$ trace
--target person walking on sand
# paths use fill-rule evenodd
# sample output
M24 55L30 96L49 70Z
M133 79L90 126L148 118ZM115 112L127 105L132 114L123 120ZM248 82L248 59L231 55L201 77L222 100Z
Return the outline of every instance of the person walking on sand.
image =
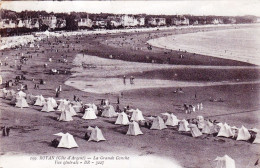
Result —
M124 74L123 79L124 86L126 83L126 76Z
M120 104L120 99L118 95L117 100L117 104Z
M60 89L56 88L56 96L58 99L59 95L59 90Z
M58 90L60 93L62 91L62 87L63 86L59 85Z
M130 78L130 84L134 84L134 77L132 75Z

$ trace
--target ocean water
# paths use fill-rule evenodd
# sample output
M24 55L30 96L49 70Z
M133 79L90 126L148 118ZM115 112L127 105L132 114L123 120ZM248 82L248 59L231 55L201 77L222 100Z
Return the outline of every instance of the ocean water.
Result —
M254 25L254 27L249 28L233 29L203 32L184 34L170 36L149 40L148 43L154 46L162 48L184 51L211 56L228 59L241 61L257 65L260 65L260 25Z

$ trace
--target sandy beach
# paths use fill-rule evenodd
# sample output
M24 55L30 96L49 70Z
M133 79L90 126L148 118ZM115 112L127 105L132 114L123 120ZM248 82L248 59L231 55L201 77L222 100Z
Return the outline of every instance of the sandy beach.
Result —
M111 34L93 34L62 36L58 37L59 43L52 37L48 37L48 42L43 40L34 42L40 48L32 48L27 44L21 49L5 49L0 51L0 55L4 55L5 60L1 59L2 63L9 63L1 66L1 73L4 82L13 79L17 75L23 74L27 78L20 83L28 85L28 94L39 95L46 97L55 97L55 89L61 84L63 89L59 98L66 98L72 100L74 95L78 97L85 103L91 103L100 104L100 99L108 98L113 106L117 105L117 98L120 97L120 109L128 105L132 108L139 108L143 113L145 118L167 112L171 112L180 119L187 119L194 118L199 115L238 127L244 126L248 128L260 128L259 83L259 67L246 62L225 59L199 54L190 53L182 51L171 50L154 47L149 51L147 41L153 39L166 36L196 32L239 28L240 24L228 27L196 27L181 29L154 30L145 32L123 32ZM103 153L125 154L151 158L156 157L171 160L186 168L194 167L206 168L211 167L213 160L218 156L228 155L235 159L237 168L243 168L254 163L259 156L259 145L243 141L238 141L228 138L209 136L194 138L189 134L177 132L177 128L170 128L159 131L141 127L143 135L134 137L125 135L129 127L114 125L116 118L107 118L99 117L95 120L82 120L82 112L70 122L58 122L56 119L61 112L44 113L40 112L41 108L36 106L31 106L25 109L16 108L9 104L10 100L0 99L1 107L0 126L8 126L12 127L10 137L1 137L0 160L6 159L10 156L54 154L70 154L71 152L79 154ZM51 147L50 143L54 138L53 133L68 132L72 134L80 147L69 150ZM88 142L83 138L88 126L98 126L102 131L107 141L98 143ZM195 113L186 114L178 109L185 103L195 104L203 102L204 109ZM32 56L20 70L14 67L14 60L20 58L22 53L26 56ZM70 73L53 75L49 73L52 68L65 71ZM40 89L34 89L34 84L39 82L40 78L46 81L46 85L40 85ZM129 78L132 74L135 78L135 86L129 85ZM209 98L222 98L224 102L210 102ZM82 62L90 64L92 68L82 68ZM127 85L123 84L122 75L127 76ZM175 93L176 89L181 87L184 93ZM8 88L17 90L20 86ZM180 59L180 55L184 55L184 59ZM67 59L65 63L60 60ZM51 56L52 62L48 61ZM42 66L46 63L47 67Z
M189 52L194 53L208 55L216 57L229 59L242 61L257 65L260 65L259 52L258 46L260 45L258 37L259 35L259 25L256 24L255 27L250 28L226 30L219 31L201 32L193 33L163 37L156 39L149 40L148 43L154 46L164 48L175 50L180 50Z

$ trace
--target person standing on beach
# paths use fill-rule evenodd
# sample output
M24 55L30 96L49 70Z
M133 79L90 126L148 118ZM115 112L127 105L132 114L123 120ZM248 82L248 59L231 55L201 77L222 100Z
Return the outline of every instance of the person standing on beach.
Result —
M118 95L117 100L117 104L120 104L120 99Z
M130 78L130 84L134 84L134 77L132 75Z
M58 90L60 93L62 91L62 87L63 86L59 85Z
M59 90L60 89L56 88L56 96L58 99L59 95Z
M124 86L126 83L126 76L124 74L123 79Z

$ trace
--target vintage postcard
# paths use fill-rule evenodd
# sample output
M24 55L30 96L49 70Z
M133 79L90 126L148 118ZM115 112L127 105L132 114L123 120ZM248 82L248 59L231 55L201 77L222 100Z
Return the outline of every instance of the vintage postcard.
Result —
M0 1L0 8L0 168L29 167L45 168L50 167L67 168L76 167L117 168L121 167L136 168L156 168L160 167L183 168L251 168L260 167L260 100L260 0L187 1L183 1Z

